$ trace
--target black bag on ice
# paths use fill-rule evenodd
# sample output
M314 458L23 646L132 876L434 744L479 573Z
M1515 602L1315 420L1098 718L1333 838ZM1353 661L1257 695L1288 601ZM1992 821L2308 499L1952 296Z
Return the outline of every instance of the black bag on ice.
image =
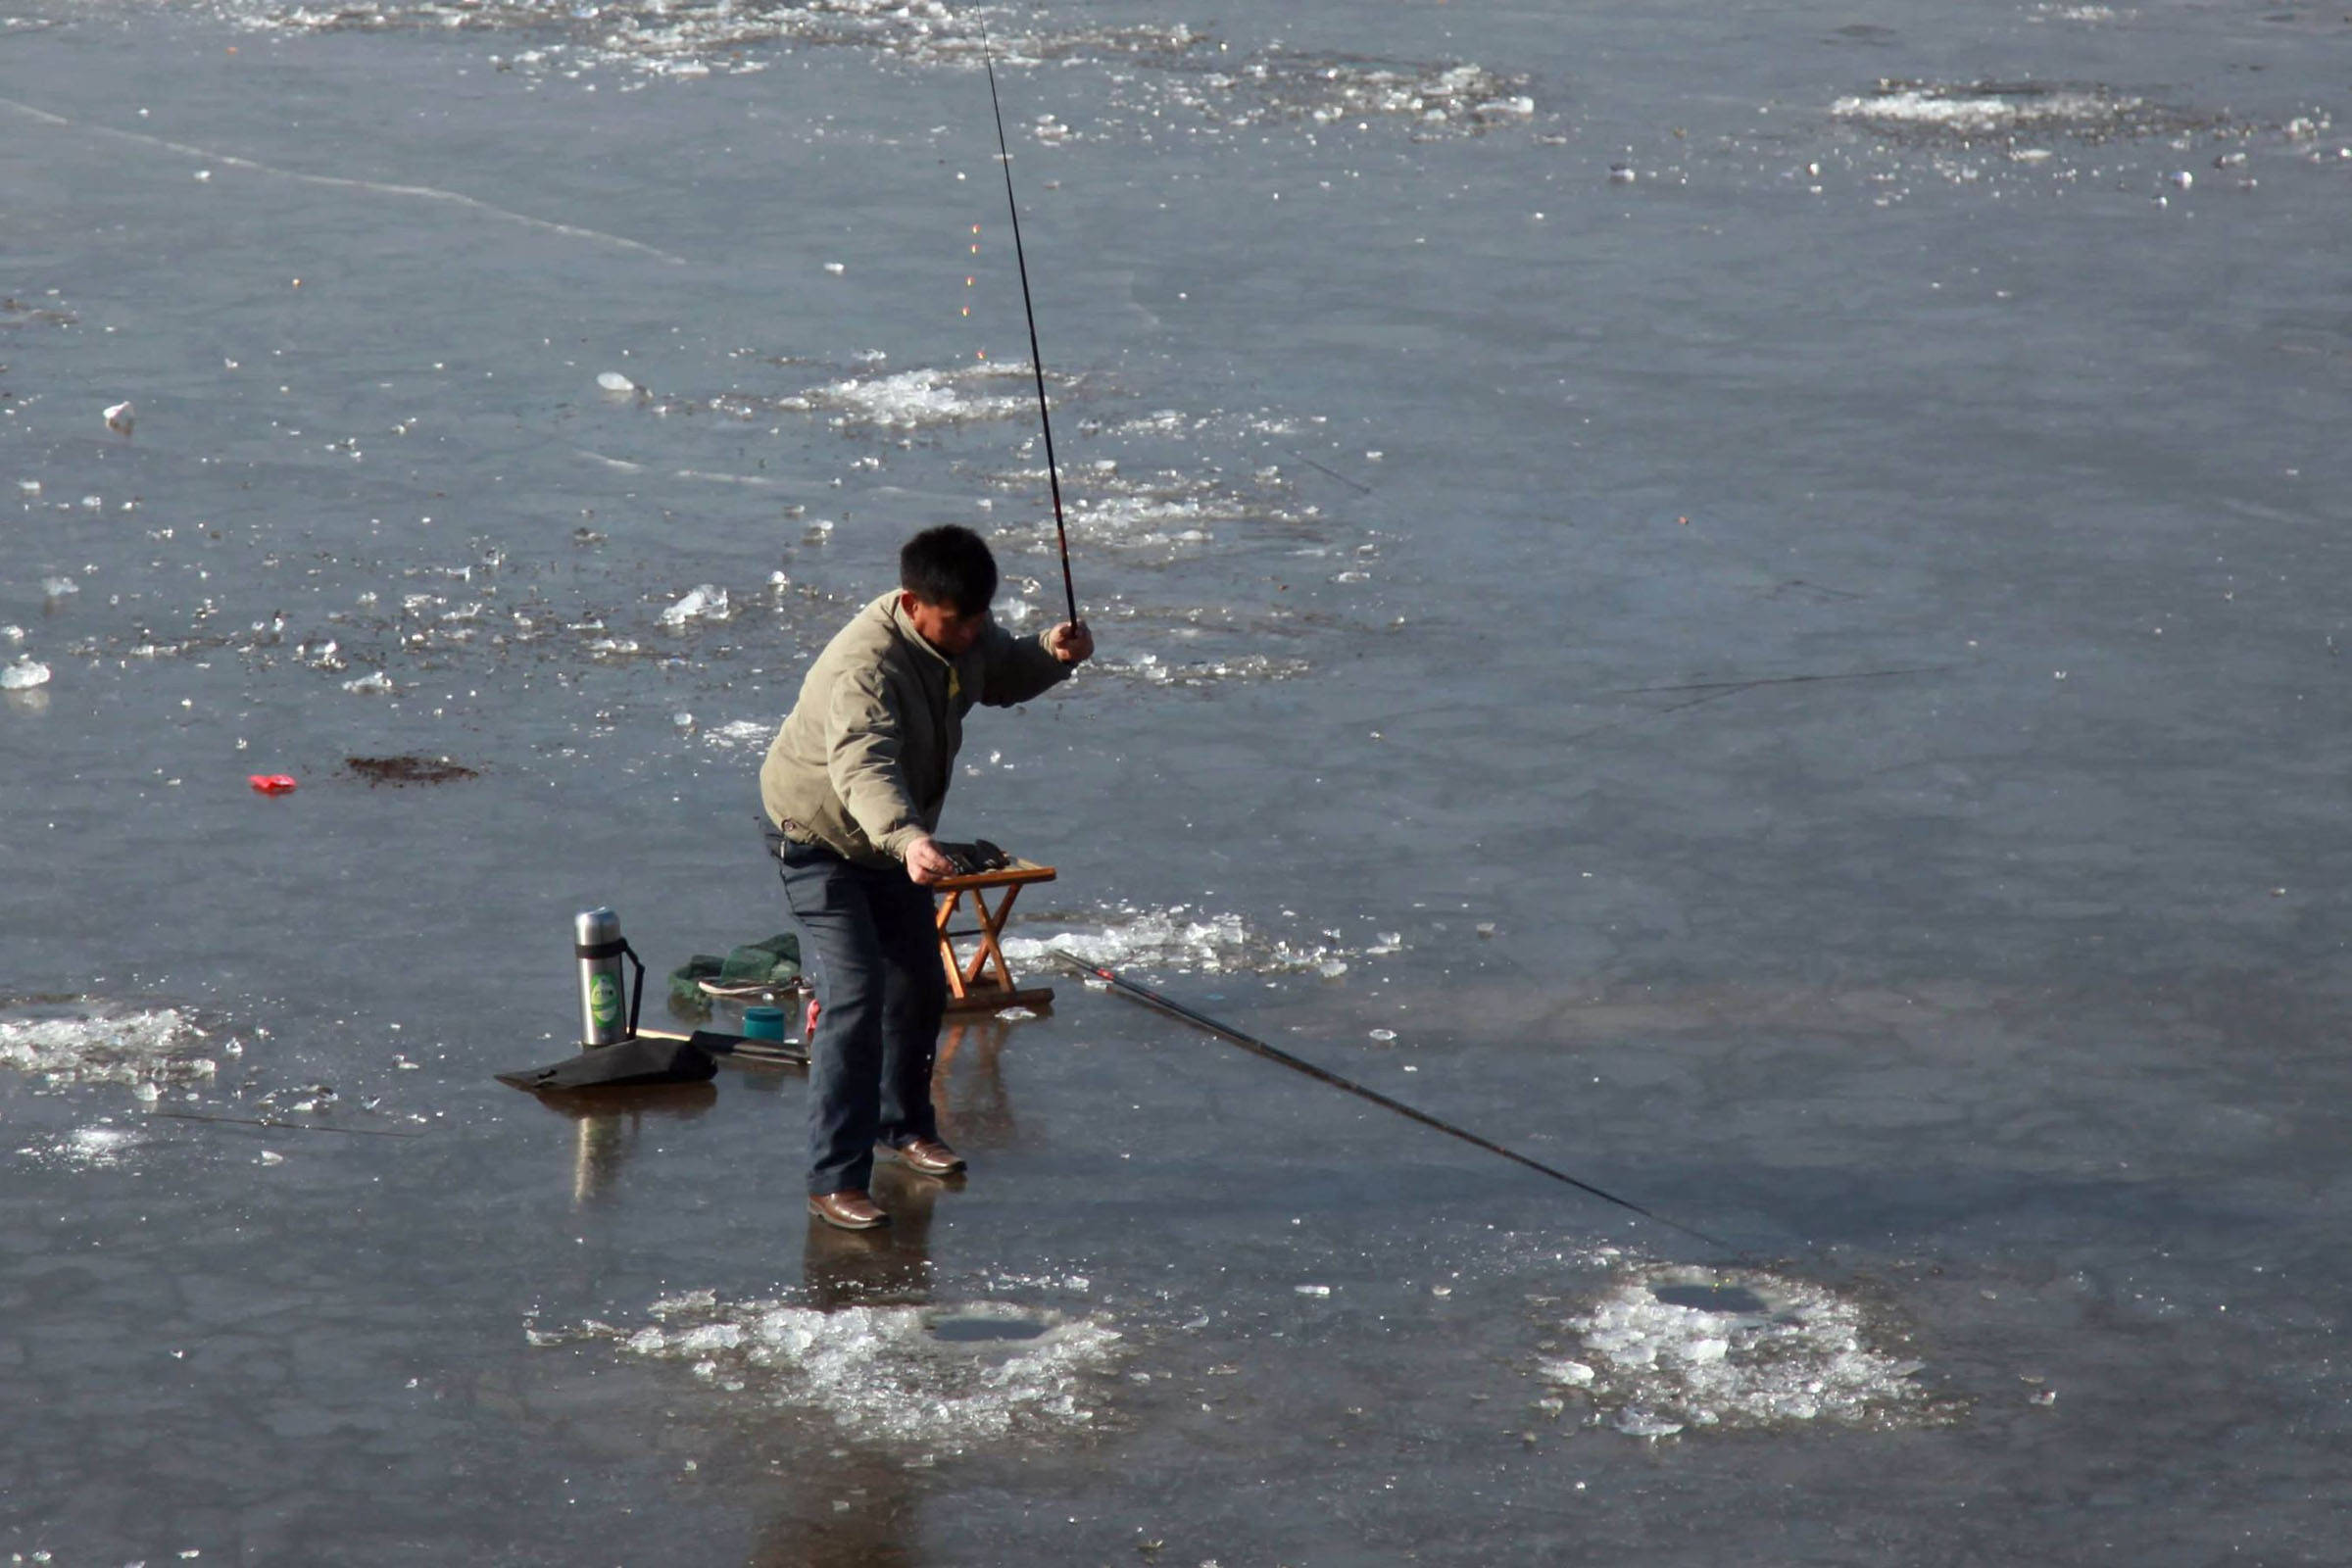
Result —
M535 1092L669 1083L706 1082L717 1073L714 1058L694 1041L633 1037L612 1045L590 1049L561 1063L530 1070L497 1074L498 1081L519 1089Z

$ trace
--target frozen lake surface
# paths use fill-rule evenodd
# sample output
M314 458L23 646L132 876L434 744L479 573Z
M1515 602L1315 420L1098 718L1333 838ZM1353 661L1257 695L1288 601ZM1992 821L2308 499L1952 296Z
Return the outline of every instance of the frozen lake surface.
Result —
M2352 138L2338 10L2238 4L1290 5L1243 15L1102 3L0 0L0 1550L11 1562L1486 1564L2317 1563L2340 1560L2347 1451L2346 827ZM1052 1011L954 1030L938 1093L967 1182L879 1175L890 1234L808 1233L801 1210L802 1079L753 1069L618 1102L543 1104L492 1081L569 1051L572 912L609 903L658 972L784 924L754 826L758 758L809 658L924 523L965 521L997 542L1013 627L1049 625L1061 592L982 55L998 56L1093 670L1026 710L975 720L947 825L1060 868L1023 900L1012 953L1041 979L1059 947L1731 1245L1719 1250L1276 1068L1064 974Z

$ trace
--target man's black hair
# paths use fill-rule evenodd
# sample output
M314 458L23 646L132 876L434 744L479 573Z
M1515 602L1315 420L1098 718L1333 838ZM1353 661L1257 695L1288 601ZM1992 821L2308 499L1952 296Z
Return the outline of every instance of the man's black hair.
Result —
M951 605L962 614L974 614L988 609L999 583L999 568L986 543L973 531L960 525L948 524L927 529L913 536L901 548L901 587L928 605Z

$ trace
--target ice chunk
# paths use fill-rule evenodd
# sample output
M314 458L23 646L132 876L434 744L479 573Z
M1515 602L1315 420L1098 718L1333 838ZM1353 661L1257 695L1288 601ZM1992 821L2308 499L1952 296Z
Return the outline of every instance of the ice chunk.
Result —
M1591 1365L1572 1359L1561 1358L1544 1361L1539 1367L1539 1373L1545 1381L1559 1386L1579 1388L1591 1387L1594 1379L1594 1370Z
M598 385L606 391L620 394L636 393L640 388L626 375L615 371L608 370L599 374L597 378Z
M74 595L79 592L79 585L73 578L64 576L53 576L44 578L41 585L45 596L51 599L59 599Z
M746 1332L740 1324L714 1323L697 1327L679 1336L673 1348L679 1354L706 1354L711 1351L737 1348L743 1342Z
M1629 1406L1620 1411L1614 1424L1617 1430L1630 1436L1653 1439L1677 1434L1684 1430L1684 1423L1668 1419L1653 1412L1635 1406Z
M367 675L343 682L342 687L346 692L363 695L380 695L395 693L398 688L386 672L378 670Z
M131 402L125 401L104 409L104 419L108 428L126 437L131 436L135 419L135 410Z
M23 690L43 685L51 679L50 666L27 656L0 670L0 689Z
M660 618L664 625L672 629L681 629L694 619L725 620L732 614L726 591L711 584L701 584L662 612Z

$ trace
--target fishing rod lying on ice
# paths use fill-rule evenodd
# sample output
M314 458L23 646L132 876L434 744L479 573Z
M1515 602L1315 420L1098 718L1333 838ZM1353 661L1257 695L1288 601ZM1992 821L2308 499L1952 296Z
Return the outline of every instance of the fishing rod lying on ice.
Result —
M1445 1120L1332 1072L1222 1023L1139 983L1123 978L1107 967L1090 963L1065 951L1055 950L1054 956L1072 968L1101 980L1120 994L1181 1019L1256 1054L1575 1188L1595 1198L1728 1251L1738 1251L1731 1244L1625 1199Z

